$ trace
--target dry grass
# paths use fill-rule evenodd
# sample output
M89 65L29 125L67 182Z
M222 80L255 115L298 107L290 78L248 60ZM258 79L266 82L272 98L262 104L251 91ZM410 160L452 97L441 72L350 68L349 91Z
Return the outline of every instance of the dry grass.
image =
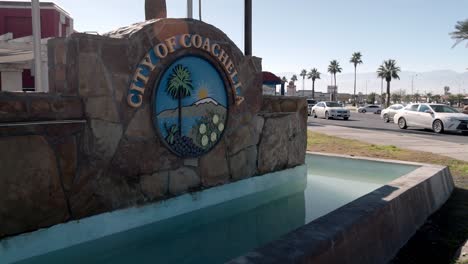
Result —
M417 232L390 263L393 264L422 263L468 263L464 260L456 261L456 252L466 241L468 237L468 163L447 157L430 153L402 149L394 146L376 145L366 143L355 140L345 139L326 135L319 133L308 131L308 136L307 149L310 151L332 153L347 155L388 159L435 164L449 166L453 176L456 187L451 197L441 209L431 216L423 226Z
M406 150L389 145L374 145L355 140L346 139L330 136L324 134L308 131L308 141L307 143L309 151L341 154L377 158L390 159L414 162L436 164L450 167L456 186L468 190L468 162L466 162L443 156L425 152Z

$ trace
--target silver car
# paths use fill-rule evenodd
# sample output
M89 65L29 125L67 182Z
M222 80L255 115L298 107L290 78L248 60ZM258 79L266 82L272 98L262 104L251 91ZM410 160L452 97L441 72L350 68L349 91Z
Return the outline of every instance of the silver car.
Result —
M389 122L394 120L394 117L397 112L404 108L404 105L400 104L394 104L385 109L381 111L381 118L385 121L383 122L389 123Z
M357 111L360 113L364 113L369 112L377 114L381 114L382 108L378 105L366 105L368 106L360 107L359 107Z
M326 119L335 118L343 118L344 120L348 120L350 116L350 111L342 106L336 102L319 102L313 107L312 108L312 116L316 118L318 117L322 117Z

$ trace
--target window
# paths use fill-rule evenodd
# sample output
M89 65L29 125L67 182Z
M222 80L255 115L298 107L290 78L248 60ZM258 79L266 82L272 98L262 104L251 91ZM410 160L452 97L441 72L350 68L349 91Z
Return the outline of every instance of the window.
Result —
M415 105L410 105L406 107L406 110L413 111L417 111L419 106L419 104L413 104Z
M443 105L431 105L435 112L440 113L459 113L459 111L449 106Z
M335 102L326 102L326 105L329 107L341 107L341 105Z
M419 109L419 112L427 112L425 111L430 110L430 108L426 105L421 105Z

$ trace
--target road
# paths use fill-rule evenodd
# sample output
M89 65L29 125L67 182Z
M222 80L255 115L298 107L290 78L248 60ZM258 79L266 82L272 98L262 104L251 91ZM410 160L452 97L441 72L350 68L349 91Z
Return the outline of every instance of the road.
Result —
M383 122L379 115L370 113L360 113L352 112L349 120L345 121L341 119L336 119L325 120L325 119L309 117L308 121L308 125L312 127L314 126L329 125L341 126L353 128L372 130L376 130L395 133L406 133L421 136L419 137L430 139L448 142L464 144L468 144L468 136L457 133L452 133L436 134L430 130L411 128L404 130L400 129L397 125L392 122L388 123Z

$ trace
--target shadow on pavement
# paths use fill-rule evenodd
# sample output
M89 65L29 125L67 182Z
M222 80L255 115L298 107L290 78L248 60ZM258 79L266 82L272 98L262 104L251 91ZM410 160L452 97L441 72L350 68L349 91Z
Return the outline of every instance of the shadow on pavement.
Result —
M468 236L468 190L459 188L455 188L454 192L446 203L437 212L432 215L410 240L399 252L395 258L389 263L393 264L432 263L444 264L453 263L458 256L458 250L466 243Z

